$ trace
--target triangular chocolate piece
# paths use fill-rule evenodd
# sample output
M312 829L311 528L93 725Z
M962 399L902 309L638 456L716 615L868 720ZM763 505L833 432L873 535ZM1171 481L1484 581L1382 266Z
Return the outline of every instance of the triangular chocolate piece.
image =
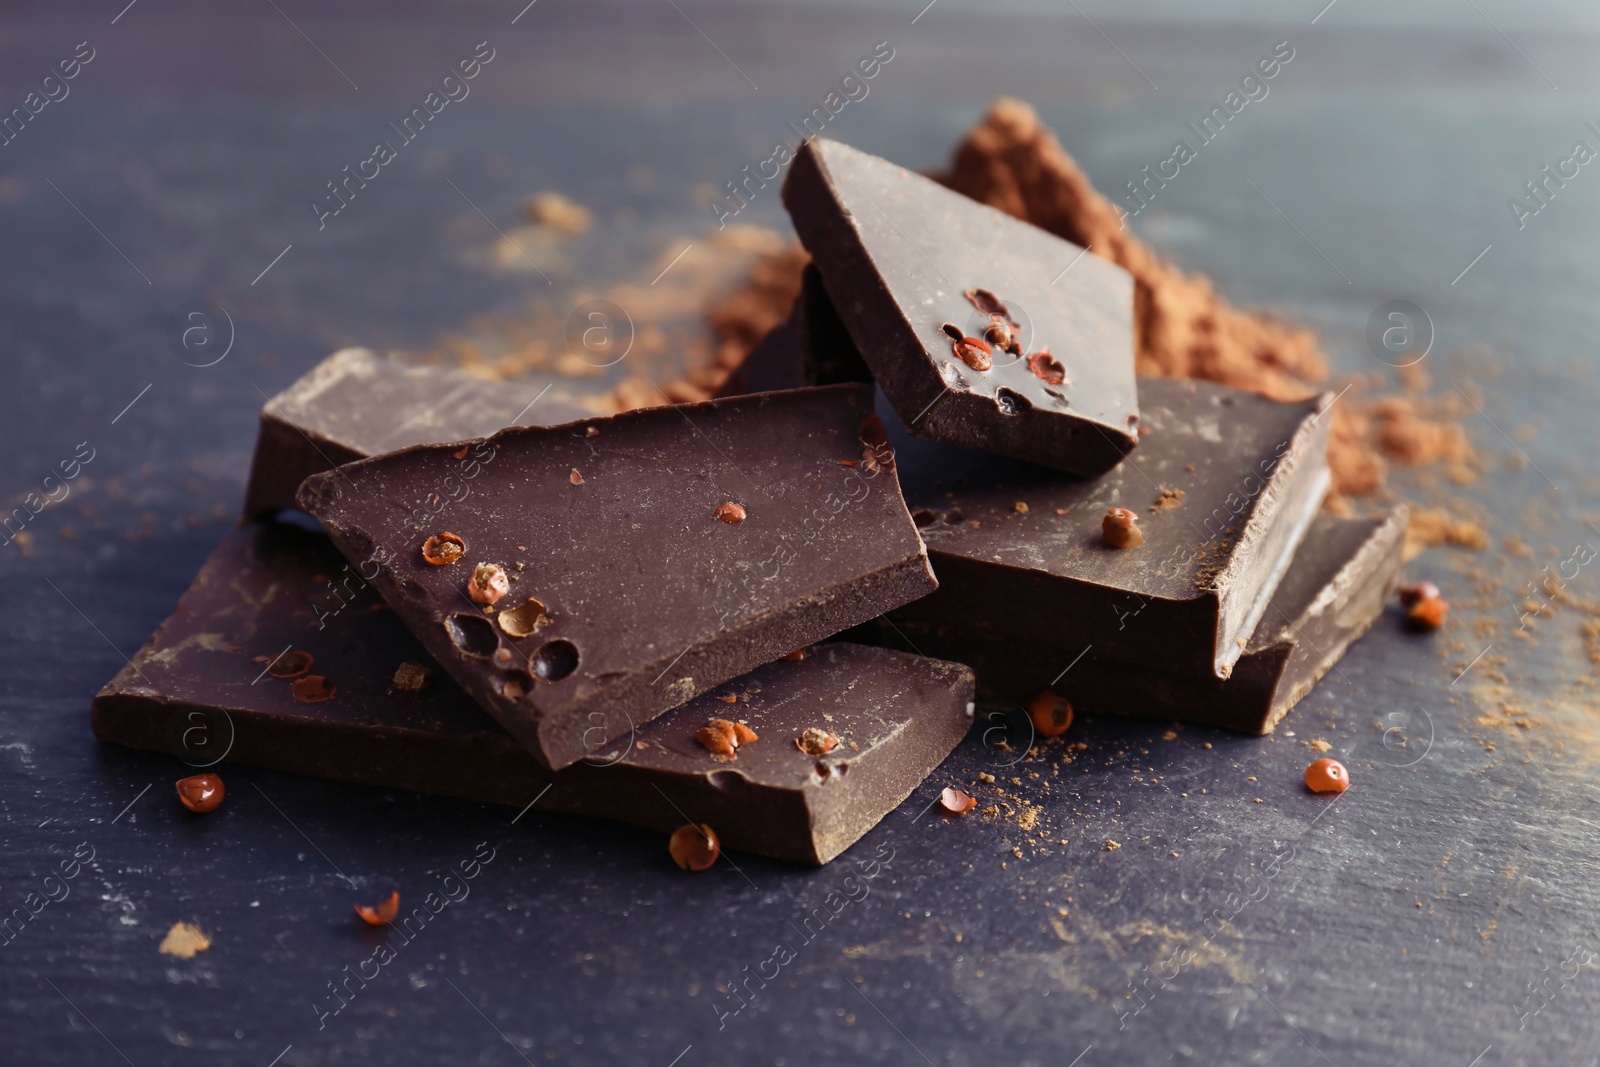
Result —
M868 387L849 384L634 411L558 427L509 429L475 443L417 447L357 462L306 479L297 499L321 521L337 545L463 688L550 768L558 768L722 682L932 591L937 585L901 495Z
M1087 476L1105 472L1136 446L1138 421L1133 328L1133 282L1124 270L1030 224L968 199L902 167L834 141L814 138L798 152L783 190L783 200L841 318L900 419L919 437L982 449Z

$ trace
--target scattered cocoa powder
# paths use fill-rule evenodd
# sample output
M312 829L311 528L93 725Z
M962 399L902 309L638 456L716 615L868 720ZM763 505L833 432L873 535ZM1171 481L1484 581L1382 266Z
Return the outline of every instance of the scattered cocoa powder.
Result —
M1443 509L1413 508L1410 513L1404 548L1404 558L1408 561L1416 557L1424 548L1435 545L1446 544L1478 550L1488 547L1489 539L1481 525L1470 519L1455 517Z
M1600 618L1585 620L1580 629L1586 652L1592 664L1600 668Z
M1439 462L1464 465L1473 458L1471 446L1461 425L1448 419L1431 418L1424 410L1424 402L1413 397L1391 396L1372 401L1366 410L1371 422L1375 442L1386 457L1407 465L1429 464Z
M1097 191L1028 104L1002 97L957 148L952 172L944 179L953 189L1074 242L1125 268L1134 278L1139 372L1147 374L1204 378L1284 399L1307 395L1307 382L1324 378L1327 367L1311 330L1261 314L1238 311L1225 303L1205 276L1183 274L1122 226L1118 209Z
M947 184L956 190L1081 245L1128 270L1134 276L1137 367L1142 374L1209 379L1276 399L1298 399L1312 394L1327 375L1327 364L1312 331L1269 313L1236 309L1227 303L1205 276L1184 274L1123 227L1119 210L1097 191L1028 104L1001 97L959 145ZM1454 481L1463 481L1472 450L1458 422L1426 416L1414 400L1384 397L1367 410L1357 397L1348 397L1333 410L1330 450L1335 510L1344 496L1368 494L1383 486L1387 460L1408 465L1447 462ZM1427 374L1418 368L1400 376L1403 384L1416 393L1427 387Z
M1201 378L1282 400L1301 399L1320 391L1329 371L1314 332L1273 313L1232 307L1205 276L1185 274L1122 226L1118 209L1100 194L1028 103L1001 97L957 147L952 170L939 178L955 190L1086 247L1134 276L1137 367L1141 374ZM1328 509L1349 513L1348 497L1371 494L1384 486L1389 462L1404 465L1448 463L1450 480L1463 484L1475 477L1470 444L1450 405L1420 396L1429 383L1425 370L1415 366L1401 370L1400 382L1413 395L1361 400L1367 382L1358 383L1332 411L1329 459L1333 483ZM717 342L713 370L695 381L704 389L718 373L718 384L790 310L807 256L797 245L758 259L747 284L706 312ZM1451 540L1464 545L1476 537Z
M800 291L802 272L810 257L798 243L793 242L756 258L745 281L707 307L704 315L713 335L713 350L709 358L696 365L692 360L681 378L663 385L659 391L638 379L630 379L620 384L614 397L620 410L659 405L661 393L677 403L694 402L711 398L767 334L787 318Z

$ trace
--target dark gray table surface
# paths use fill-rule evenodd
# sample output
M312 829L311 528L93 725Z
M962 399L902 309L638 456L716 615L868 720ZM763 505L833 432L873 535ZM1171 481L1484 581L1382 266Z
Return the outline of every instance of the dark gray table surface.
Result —
M93 853L67 891L0 947L0 1061L7 1064L710 1063L1487 1065L1600 1062L1596 841L1600 838L1600 717L1580 627L1600 586L1592 565L1569 575L1563 598L1517 634L1519 593L1583 542L1599 545L1594 464L1598 174L1584 166L1520 230L1505 202L1582 140L1600 148L1594 37L1523 25L1512 5L1469 5L1424 27L1364 25L1359 3L1279 5L1276 23L1120 21L1100 7L986 15L950 0L863 8L538 2L449 6L113 3L11 6L0 16L0 101L13 108L84 40L95 57L0 153L0 434L7 510L77 451L93 460L0 556L0 912L11 914L75 848ZM706 194L758 159L879 40L896 55L830 132L912 166L936 166L996 93L1031 99L1104 190L1151 164L1276 41L1288 39L1296 58L1134 224L1142 235L1243 302L1273 305L1316 325L1343 374L1393 375L1364 342L1368 316L1387 299L1413 299L1432 315L1434 392L1457 400L1485 471L1470 487L1402 472L1396 494L1483 518L1491 549L1432 549L1409 569L1444 584L1458 610L1434 639L1402 634L1391 612L1268 740L1149 722L1090 720L1032 763L978 732L900 809L833 866L814 871L738 856L700 877L673 869L658 835L569 817L504 810L230 767L228 805L202 821L175 805L176 760L99 746L89 734L89 698L162 619L236 513L261 400L342 344L426 349L483 314L568 306L621 279L647 282L677 244L711 242ZM307 203L482 40L496 52L471 89L321 231ZM486 269L480 251L534 190L557 189L593 211L595 226L532 273ZM398 890L416 902L486 841L494 859L414 941L359 927L350 906ZM209 368L169 340L200 299L232 317L233 347ZM1313 736L1330 740L1356 784L1334 803L1299 785ZM926 808L945 784L970 784L1013 815L948 820ZM329 995L387 936L396 956L336 1015ZM178 920L198 922L215 944L188 962L157 953ZM788 231L771 189L739 219ZM826 898L839 911L808 940L798 930ZM743 1011L728 989L761 971ZM777 942L795 950L772 977Z

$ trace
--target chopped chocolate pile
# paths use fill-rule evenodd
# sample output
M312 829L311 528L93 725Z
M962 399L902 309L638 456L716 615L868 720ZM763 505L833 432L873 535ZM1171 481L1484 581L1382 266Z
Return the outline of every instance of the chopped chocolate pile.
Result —
M93 729L105 741L169 752L198 769L230 761L335 779L630 821L670 835L669 856L683 870L711 870L725 848L818 865L837 857L926 782L973 725L977 690L1025 706L1033 743L1063 745L1077 707L1268 732L1378 618L1417 542L1482 538L1474 521L1441 511L1354 518L1318 513L1328 492L1365 493L1381 485L1385 462L1446 464L1455 482L1477 475L1453 402L1428 400L1420 369L1401 373L1409 394L1338 405L1311 331L1226 304L1205 277L1185 275L1138 241L1025 105L1002 99L965 140L943 185L839 142L813 138L797 151L782 194L808 254L746 229L707 240L711 252L766 250L747 285L709 308L716 346L672 345L658 323L639 329L615 304L633 302L660 322L706 307L720 268L684 247L624 301L591 300L566 325L598 340L558 354L551 330L503 334L500 354L466 349L494 374L539 368L605 383L561 395L348 350L329 358L266 405L250 479L246 521L297 504L324 532L276 521L241 525L215 550L172 616L93 701ZM528 203L529 226L552 252L591 224L584 207L548 194ZM1421 582L1402 591L1416 637L1456 626L1438 589ZM181 780L179 800L197 814L224 803L215 771ZM979 802L953 785L921 804L961 816ZM355 908L375 926L393 919L399 896ZM1342 787L1319 760L1311 788ZM1033 831L1043 809L1027 809L1016 825ZM909 651L830 641L843 634Z

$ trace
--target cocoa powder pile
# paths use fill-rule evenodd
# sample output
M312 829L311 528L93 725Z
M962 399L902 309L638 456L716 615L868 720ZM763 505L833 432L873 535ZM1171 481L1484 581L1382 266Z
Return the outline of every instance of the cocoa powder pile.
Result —
M1093 185L1029 104L1001 97L958 145L950 172L940 178L951 188L1080 245L1127 270L1135 281L1135 328L1139 374L1200 378L1282 400L1302 399L1324 388L1329 369L1312 330L1271 313L1232 307L1205 276L1186 274L1121 226L1119 211ZM1334 485L1328 507L1347 511L1348 497L1370 494L1383 487L1389 462L1410 466L1446 463L1452 480L1465 483L1475 476L1472 450L1451 403L1425 398L1426 376L1416 371L1401 378L1412 394L1365 400L1359 396L1369 384L1358 379L1332 411L1330 458ZM749 283L707 311L716 341L718 370L733 366L788 312L806 256L796 248L762 260Z

